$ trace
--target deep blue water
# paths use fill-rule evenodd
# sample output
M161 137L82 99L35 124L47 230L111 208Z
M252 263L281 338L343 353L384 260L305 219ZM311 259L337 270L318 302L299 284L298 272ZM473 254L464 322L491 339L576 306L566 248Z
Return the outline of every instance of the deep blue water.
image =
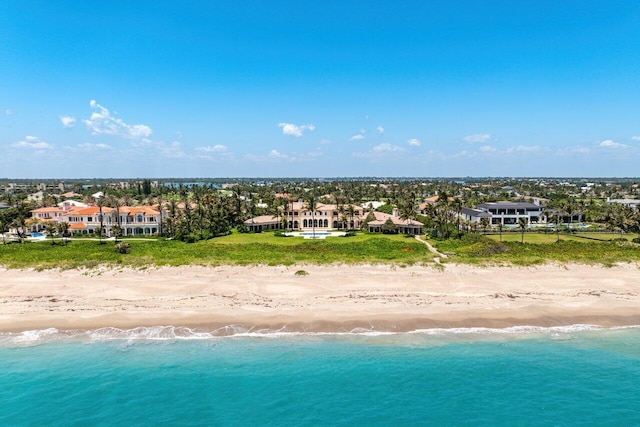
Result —
M84 336L47 336L25 343L22 336L3 335L0 340L0 425L426 425L640 425L640 328L625 329L548 331L509 333L494 331L433 331L375 336L361 335L278 335L274 337L241 336L201 339L134 340L130 339L101 340Z

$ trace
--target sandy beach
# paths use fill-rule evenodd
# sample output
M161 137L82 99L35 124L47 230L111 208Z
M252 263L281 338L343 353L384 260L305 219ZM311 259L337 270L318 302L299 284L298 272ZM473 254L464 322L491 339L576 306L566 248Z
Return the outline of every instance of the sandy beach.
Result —
M592 324L605 326L640 325L640 268L635 265L620 265L612 268L580 265L529 267L476 267L447 264L445 268L350 265L307 266L196 267L153 268L144 270L110 269L44 271L0 269L0 331L17 331L52 328L65 329L90 329L109 326L123 328L166 325L194 327L209 330L229 325L241 325L248 328L283 329L289 331L348 331L359 328L387 331L401 331L437 327L505 327L518 325L559 326L574 324ZM297 270L305 270L309 275L295 275Z

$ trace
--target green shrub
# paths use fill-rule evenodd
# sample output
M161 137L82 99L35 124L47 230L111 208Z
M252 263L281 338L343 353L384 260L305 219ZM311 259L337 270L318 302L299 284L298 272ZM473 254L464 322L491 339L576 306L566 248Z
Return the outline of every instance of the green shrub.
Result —
M310 274L307 271L303 270L297 270L294 274L297 276L306 276Z
M130 245L129 243L121 242L119 243L117 243L114 248L116 253L122 254L126 254L130 253Z

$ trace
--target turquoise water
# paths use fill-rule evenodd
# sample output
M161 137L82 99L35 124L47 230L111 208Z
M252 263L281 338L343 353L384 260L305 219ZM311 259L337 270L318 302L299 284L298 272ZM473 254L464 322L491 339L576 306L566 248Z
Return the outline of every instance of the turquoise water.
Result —
M220 337L171 331L123 331L118 334L65 333L53 330L28 334L0 334L0 425L439 425L640 425L640 328L591 330L582 328L544 330L437 330L400 334L370 334L318 335L275 334Z

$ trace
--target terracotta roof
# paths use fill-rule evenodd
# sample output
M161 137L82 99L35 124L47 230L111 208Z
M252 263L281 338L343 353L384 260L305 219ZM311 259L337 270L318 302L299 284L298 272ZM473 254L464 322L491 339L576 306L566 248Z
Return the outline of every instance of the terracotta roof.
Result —
M133 214L142 213L148 215L156 215L160 213L157 209L151 206L138 206L134 207L124 206L120 208L120 213L129 213Z
M261 215L263 216L258 216L244 221L244 224L248 225L255 224L267 224L278 223L279 221L278 217L277 216L269 215Z
M63 212L63 210L61 208L57 207L44 207L36 209L29 211L32 213L42 213L59 212Z
M94 206L87 207L73 207L68 210L68 215L92 215L99 214L101 208ZM115 209L103 206L102 210L103 214L109 213Z
M390 219L395 225L410 226L423 226L422 223L411 219L405 220L401 219L398 217L382 212L374 211L373 213L376 219L373 221L369 221L367 225L383 225L386 221Z
M87 228L85 224L83 223L73 223L69 225L69 229L74 230L86 229Z

